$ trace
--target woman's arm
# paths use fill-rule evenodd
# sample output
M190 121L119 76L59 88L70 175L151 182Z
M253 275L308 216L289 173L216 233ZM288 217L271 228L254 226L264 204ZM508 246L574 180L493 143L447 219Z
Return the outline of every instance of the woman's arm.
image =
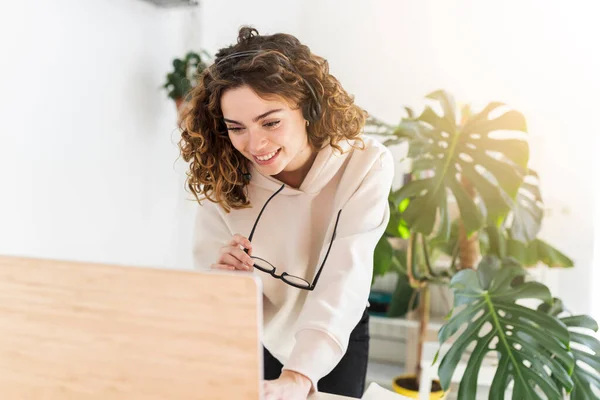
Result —
M231 241L232 235L222 216L218 204L205 200L202 205L198 205L195 218L195 222L193 234L193 256L194 268L200 270L209 270L212 264L214 264L219 257L219 252L221 248Z
M367 305L372 279L374 250L386 227L390 217L388 199L394 173L394 163L390 151L384 148L380 155L354 192L343 206L336 237L327 260L314 291L309 294L298 321L295 346L284 368L306 376L311 380L314 390L319 379L327 375L339 362L346 351L350 334L358 323Z

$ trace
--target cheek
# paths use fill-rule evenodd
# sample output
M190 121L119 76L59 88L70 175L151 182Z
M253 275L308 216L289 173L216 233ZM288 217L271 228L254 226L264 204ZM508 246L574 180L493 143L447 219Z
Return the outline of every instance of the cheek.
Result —
M282 145L287 147L291 150L298 150L302 148L307 141L306 132L296 127L290 127L280 134L276 140L278 142Z
M240 152L245 152L245 142L241 136L239 136L229 135L229 138L234 148Z

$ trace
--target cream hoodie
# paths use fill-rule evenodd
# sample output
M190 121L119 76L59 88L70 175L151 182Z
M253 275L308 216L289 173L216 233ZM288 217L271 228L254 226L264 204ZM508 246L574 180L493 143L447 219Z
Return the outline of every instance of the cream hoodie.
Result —
M289 370L300 372L310 379L315 390L319 380L330 372L339 362L346 351L350 334L359 321L367 305L372 277L374 248L384 231L389 219L388 197L394 173L393 159L388 149L374 139L364 136L365 150L354 149L341 155L328 146L320 151L301 186L297 189L286 186L265 208L252 239L252 255L266 260L276 267L278 275L284 272L302 277L312 282L331 240L337 212L342 210L332 248L314 291L298 289L257 269L252 272L262 279L263 286L264 346ZM194 254L195 268L206 269L217 260L219 250L237 233L248 236L260 210L270 196L282 186L281 181L252 169L248 192L252 207L225 213L221 207L207 200L198 209L195 225ZM349 143L339 143L345 149L350 149Z

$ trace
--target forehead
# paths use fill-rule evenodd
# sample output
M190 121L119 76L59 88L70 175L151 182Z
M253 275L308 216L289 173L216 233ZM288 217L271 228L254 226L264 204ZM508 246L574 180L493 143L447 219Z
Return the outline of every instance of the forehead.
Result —
M274 109L282 109L287 110L291 107L283 100L275 97L264 98L260 96L248 86L240 87L226 90L222 95L220 101L221 109L225 118L240 121L250 121L257 116Z

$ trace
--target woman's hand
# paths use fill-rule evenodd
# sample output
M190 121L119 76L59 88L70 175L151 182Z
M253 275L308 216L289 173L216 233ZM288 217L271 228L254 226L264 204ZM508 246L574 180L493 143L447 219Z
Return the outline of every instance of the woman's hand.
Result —
M215 264L211 264L211 269L231 270L252 271L254 263L251 257L250 258L252 249L250 241L240 234L236 234L229 243L221 248L219 252L219 256ZM247 253L242 249L247 249L248 253Z
M309 379L305 376L296 372L287 370L283 370L279 378L277 379L263 382L264 400L306 400L311 391L312 385Z

